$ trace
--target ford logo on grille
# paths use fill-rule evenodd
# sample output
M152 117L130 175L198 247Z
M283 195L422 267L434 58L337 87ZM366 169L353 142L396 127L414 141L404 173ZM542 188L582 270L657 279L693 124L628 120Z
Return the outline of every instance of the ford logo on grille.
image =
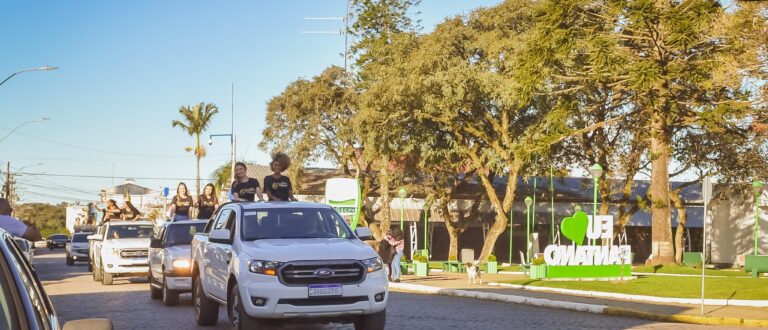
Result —
M329 277L334 275L334 271L330 269L324 268L320 268L322 269L317 269L314 273L315 276L322 278Z

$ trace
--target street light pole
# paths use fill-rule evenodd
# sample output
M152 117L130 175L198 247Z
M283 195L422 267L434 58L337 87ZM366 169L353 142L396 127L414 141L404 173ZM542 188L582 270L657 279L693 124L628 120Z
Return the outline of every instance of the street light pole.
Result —
M513 224L514 204L514 200L512 204L511 204L509 212L510 212L510 220L509 245L509 263L511 266L512 262L512 257L513 237Z
M594 195L593 196L593 209L592 226L594 226L597 220L597 208L598 186L598 182L601 175L603 171L602 167L596 163L590 168L590 172L593 178ZM594 239L590 240L590 245L594 245Z
M230 137L231 149L231 175L234 179L235 157L235 135L231 133L226 133L228 134L210 134L209 137L208 144L211 145L213 144L213 137L224 136L228 136Z
M0 139L0 143L2 142L17 130L23 126L27 124L38 122L42 122L51 119L47 117L41 117L40 119L36 120L27 121L22 123L18 125Z
M57 70L58 68L59 67L45 65L45 66L33 68L29 68L27 69L21 70L12 74L3 80L0 84L1 85L3 84L10 79L18 74L26 72L37 71L46 71Z
M759 198L762 191L763 186L763 182L758 180L753 182L752 186L754 193L755 199L754 197L755 202L754 211L755 215L754 234L754 255L757 256L758 254L759 230L759 207L758 209Z
M530 211L533 200L530 196L525 198L526 212L526 249L526 263L530 263L530 258L531 242L530 244L531 216Z

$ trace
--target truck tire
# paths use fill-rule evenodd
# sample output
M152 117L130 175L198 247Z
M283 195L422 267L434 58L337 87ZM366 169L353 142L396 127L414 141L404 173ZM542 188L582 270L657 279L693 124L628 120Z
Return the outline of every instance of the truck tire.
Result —
M366 315L361 316L354 321L355 330L382 330L385 328L386 314L386 309L380 312L372 314Z
M93 271L93 265L89 259L88 264L88 271L91 272Z
M179 300L179 293L175 291L168 288L165 275L163 275L162 290L162 298L164 305L169 306L174 306L178 304Z
M205 326L213 325L218 321L219 307L218 303L209 299L206 295L200 279L198 276L197 278L193 278L193 302L196 321L198 325Z
M254 329L258 329L261 325L259 321L247 314L244 308L244 304L240 297L238 285L235 284L230 295L230 299L228 299L228 313L233 324L233 329L237 330Z
M102 274L101 269L95 266L94 265L92 273L93 275L93 280L97 282L102 281Z
M149 290L151 299L156 300L162 298L162 290L158 288L153 285L155 282L152 276L151 271L149 275L148 274Z
M113 274L103 271L103 268L102 270L102 284L105 285L112 285L113 283Z

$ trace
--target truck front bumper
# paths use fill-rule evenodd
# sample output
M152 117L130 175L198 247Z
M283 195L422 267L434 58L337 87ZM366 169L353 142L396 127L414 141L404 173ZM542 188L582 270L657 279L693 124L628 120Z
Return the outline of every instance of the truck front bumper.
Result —
M109 259L105 260L102 260L102 265L105 272L117 275L145 275L149 273L149 267L148 260L144 259L143 260L121 259Z
M254 274L248 274L248 283L239 287L246 313L252 317L259 318L271 318L278 319L315 317L322 318L326 317L330 318L372 314L386 309L388 298L388 285L386 273L383 269L372 273L368 273L364 281L357 284L342 285L342 295L327 297L309 297L309 291L308 286L287 286L283 284L274 276Z

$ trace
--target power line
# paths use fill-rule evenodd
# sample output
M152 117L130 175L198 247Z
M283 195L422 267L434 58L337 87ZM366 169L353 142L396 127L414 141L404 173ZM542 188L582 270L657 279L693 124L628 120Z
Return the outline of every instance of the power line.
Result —
M57 145L81 150L97 152L120 155L131 156L149 157L162 158L178 158L189 157L187 156L175 156L161 155L147 154L129 153L106 150L76 145L69 144L42 138L31 135L25 134L20 132L16 132L15 135L20 135L29 138ZM11 130L4 127L0 127L1 128L7 130Z
M23 172L17 172L13 174L16 175L44 176L61 177L88 178L111 179L125 179L148 180L157 180L174 181L178 181L197 180L197 178L176 178L154 177L146 177L124 176L111 176L89 175L62 174L39 173ZM199 179L202 181L212 181L211 179L201 178Z

